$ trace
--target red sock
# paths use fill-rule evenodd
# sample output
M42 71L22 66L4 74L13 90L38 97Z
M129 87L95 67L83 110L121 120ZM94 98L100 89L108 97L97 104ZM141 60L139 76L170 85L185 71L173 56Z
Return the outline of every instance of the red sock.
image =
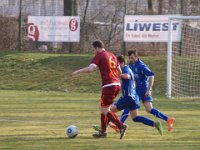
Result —
M106 116L103 114L101 114L101 130L102 132L106 132L107 124L108 124L108 120L107 116Z
M116 125L117 125L119 129L123 126L123 124L119 119L116 114L110 111L107 113L107 115L108 119Z

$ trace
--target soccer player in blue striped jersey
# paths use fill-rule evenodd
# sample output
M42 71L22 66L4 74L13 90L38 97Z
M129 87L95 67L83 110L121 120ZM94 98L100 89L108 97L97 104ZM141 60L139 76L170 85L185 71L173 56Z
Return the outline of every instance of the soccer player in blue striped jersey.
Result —
M153 101L151 93L153 84L154 82L154 74L142 60L138 58L138 55L136 50L132 50L128 51L128 54L130 62L129 66L133 72L136 82L136 91L139 96L139 99L142 100L144 106L147 112L157 117L166 121L168 126L168 131L171 132L172 130L175 119L167 116L163 113L155 108L153 108L152 101ZM125 122L126 118L128 117L129 111L128 109L125 109L121 116L121 121L124 122Z
M162 136L162 127L160 122L155 122L150 119L143 116L139 116L138 113L140 107L139 103L139 99L135 89L134 76L130 68L126 65L125 60L123 56L118 56L117 58L119 63L122 70L121 79L121 87L122 95L118 101L114 104L110 106L110 110L113 112L121 111L122 110L127 109L129 110L133 121L135 122L139 122L149 126L155 127L159 132Z

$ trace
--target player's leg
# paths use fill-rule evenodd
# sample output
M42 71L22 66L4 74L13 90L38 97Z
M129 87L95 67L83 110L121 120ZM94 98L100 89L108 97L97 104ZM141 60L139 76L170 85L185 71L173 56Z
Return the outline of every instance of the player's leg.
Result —
M116 125L120 130L120 138L121 140L126 130L127 126L122 123L119 119L117 115L116 116L115 111L111 111L114 109L109 110L111 109L107 109L103 108L105 109L100 108L104 111L104 114L107 114L108 119Z
M168 126L168 131L171 132L173 128L174 120L176 119L169 117L163 113L159 110L153 107L152 103L151 101L147 101L143 100L143 104L147 112L157 117L158 118L162 119L166 121Z
M100 107L100 113L101 111L100 116L101 126L97 125L92 125L93 129L99 132L106 132L107 124L108 124L108 120L107 116L103 113L101 109L101 104ZM103 93L100 100L100 103L102 103L103 99L102 101L103 95Z
M108 126L115 130L116 133L119 133L120 131L120 130L115 124L110 121L109 121L108 125L110 125Z
M99 126L93 125L93 128L98 131L98 133L97 131L94 135L93 133L93 137L98 138L103 138L107 136L107 131L106 130L108 122L108 118L106 114L104 113L107 112L108 108L109 107L104 107L100 106L101 118L100 117L101 123L101 129L99 129Z
M136 122L142 123L146 125L151 126L153 127L154 125L154 121L152 121L152 120L147 118L143 116L139 116L138 113L138 109L134 109L136 110L131 110L130 113L131 116L133 121Z
M120 121L124 123L128 117L129 115L129 109L127 108L125 109L124 109L121 115Z
M115 85L117 86L112 86L106 87L102 89L102 94L100 102L100 108L102 116L106 116L107 118L107 120L102 121L102 130L106 129L106 128L108 124L108 122L113 121L108 117L107 113L108 115L109 110L108 110L111 104L113 104L114 100L114 99L118 94L120 90L120 86ZM112 115L115 119L116 117L116 115L115 114L111 114L111 117Z
M102 115L100 116L103 116L101 120L101 131L100 131L96 134L92 135L95 137L100 137L99 134L99 132L101 136L101 132L102 133L106 134L106 129L108 122L108 118L109 120L109 121L113 122L119 129L123 128L123 124L119 119L115 113L108 110L109 106L113 103L115 97L116 97L120 90L120 86L108 86L110 87L103 88L102 92L101 101L101 113ZM105 121L104 118L106 115L107 119Z
M124 109L124 112L123 110L120 120L123 124L125 122L129 115L129 109ZM117 133L120 131L119 129L114 123L110 122L109 121L109 126L114 129Z
M147 97L145 96L146 90L147 89L137 89L137 92L140 98L140 100L142 100L144 106L147 112L157 117L158 118L162 119L166 121L168 126L168 130L169 132L172 131L173 126L174 122L174 118L169 117L163 113L159 110L155 108L153 108L152 102L153 100L151 95Z
M120 131L120 130L115 124L108 120L108 126L115 130L116 133L119 133ZM101 132L101 127L99 125L93 124L92 126L94 130L99 132L100 130Z
M108 119L118 127L119 129L122 128L123 124L119 119L117 115L116 116L115 112L112 111L108 111L107 114Z
M108 125L115 130L115 132L119 133L120 131L120 130L117 125L116 125L112 122L109 120L108 121ZM112 95L114 95L113 102L115 97L116 98L120 91L120 86L115 86L114 94Z
M104 112L104 109L102 108L104 105L105 109L109 109L107 108L109 107L104 104L104 100L105 102L104 97L105 89L102 89L102 92L100 100L100 113L101 111L100 118L101 124L100 128L98 125L92 125L92 126L97 132L93 134L93 138L94 137L98 138L105 137L107 136L106 127L107 129L108 120L107 116Z
M130 111L130 113L131 117L134 122L140 122L146 125L151 126L153 127L154 125L154 121L152 121L152 120L147 118L143 116L139 116L138 113L139 115L138 111L139 112L138 108L139 110L140 106L141 105L134 103L134 100L132 100L132 102L129 107Z
M102 105L106 106L104 105L108 106L112 105L114 101L115 96L116 97L120 90L120 86L112 86L105 88L104 95L104 104ZM114 111L107 110L109 111L103 113L106 114L109 120L110 121L112 122L120 128L124 125L123 124L119 119L117 115L116 115Z
M136 107L138 107L136 104L135 109L131 110L130 113L133 121L135 122L142 123L148 126L155 127L158 131L160 134L161 136L163 133L162 126L160 122L155 122L152 120L148 118L143 116L139 116L138 113L138 108Z
M105 127L104 118L102 117L106 117L107 119L108 124L106 125L108 125L115 130L116 133L119 133L120 131L120 130L116 124L110 121L110 118L109 120L106 114L105 116L102 112L101 114L101 120L102 124L101 122L101 127L98 125L92 125L93 129L97 131L102 131L100 130L104 131ZM105 112L107 115L108 110L107 112Z
M154 115L155 116L166 121L167 121L168 117L169 116L167 116L161 112L162 111L155 109L157 108L153 108L152 102L148 101L144 101L143 104L147 112Z
M141 107L137 104L135 104L131 110L134 110L131 112L131 116L133 120L133 121L137 122L141 122L147 125L152 126L153 126L153 123L151 119L151 121L146 118L142 116L138 116L137 113L138 113L137 109L138 109ZM145 95L146 89L137 89L137 91L136 91L139 97L139 99L143 101L143 105L144 103L145 102L150 102L152 101L152 97L150 96L151 97L146 97ZM148 109L149 110L153 108L152 105L149 105L147 108L144 104L146 110L147 110L148 113ZM135 106L135 110L134 108Z
M112 104L110 108L111 112L117 112L126 108L127 108L128 104L127 102L126 104L126 98L125 97L121 97L113 106ZM120 139L122 139L124 135L127 128L127 125L123 124L123 126L121 127L122 128L118 127L120 130Z

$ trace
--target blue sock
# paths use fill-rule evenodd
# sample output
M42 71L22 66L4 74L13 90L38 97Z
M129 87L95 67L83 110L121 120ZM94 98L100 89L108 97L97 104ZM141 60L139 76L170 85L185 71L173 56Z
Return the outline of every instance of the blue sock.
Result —
M159 118L163 119L163 120L167 121L168 117L160 111L154 108L152 108L150 113Z
M146 124L144 125L152 126L153 128L154 124L154 121L151 120L143 116L137 116L132 120L135 122L140 122Z
M124 109L124 110L121 116L120 121L124 123L129 115L129 109Z

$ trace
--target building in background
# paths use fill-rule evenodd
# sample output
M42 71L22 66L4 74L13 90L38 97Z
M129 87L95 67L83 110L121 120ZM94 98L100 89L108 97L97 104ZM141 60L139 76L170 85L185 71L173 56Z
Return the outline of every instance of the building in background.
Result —
M81 39L79 43L75 43L72 47L65 47L71 50L68 52L73 52L73 51L79 53L90 52L91 50L89 41L99 38L100 39L104 39L104 42L107 46L107 48L117 52L121 52L123 40L123 19L126 11L128 15L164 15L173 14L194 15L200 15L200 1L194 0L128 0L71 0L74 2L76 2L76 14L80 16L81 26ZM66 8L66 2L71 1L70 0L22 0L22 16L23 20L22 31L22 36L25 40L26 36L27 24L27 16L63 16L67 9L64 10L64 3ZM15 41L11 41L12 33L18 33L18 20L20 4L20 0L0 0L0 17L3 17L2 21L0 23L2 31L2 40L6 41L7 45L6 49L15 49L15 46L10 47L11 44L18 40L14 37ZM136 48L141 49L141 52L152 54L158 53L158 54L166 52L166 43L157 43L126 43L127 49L134 46ZM32 49L36 50L38 46L36 42L35 47L31 48L32 43L25 41L23 47L28 50ZM16 28L12 30L13 24ZM7 24L3 24L6 22L3 19L7 20ZM125 9L125 1L127 5ZM5 46L5 42L1 45ZM62 50L66 49L62 46ZM8 33L4 34L6 30Z
M62 16L63 15L64 7L64 0L22 0L22 11L23 15L31 15L36 16L40 15L43 16L58 15ZM98 14L109 14L111 13L120 7L124 7L124 1L118 0L76 0L77 4L77 12L79 16L83 16L88 1L87 14L87 19L90 19L100 15ZM1 0L0 3L0 15L5 16L18 16L19 10L19 6L20 0ZM135 3L141 8L138 10L143 10L145 9L143 8L147 6L147 1L145 0L139 0L141 1L135 0L127 0L127 3L133 4ZM134 9L135 5L128 5L128 9L130 10L130 13L135 13ZM105 18L99 16L99 21L100 21Z
M23 0L22 3L22 15L25 16L31 15L34 16L52 16L57 15L62 16L63 14L63 0ZM14 17L18 16L19 12L19 6L20 0L1 0L0 3L0 14L3 16L10 16Z

